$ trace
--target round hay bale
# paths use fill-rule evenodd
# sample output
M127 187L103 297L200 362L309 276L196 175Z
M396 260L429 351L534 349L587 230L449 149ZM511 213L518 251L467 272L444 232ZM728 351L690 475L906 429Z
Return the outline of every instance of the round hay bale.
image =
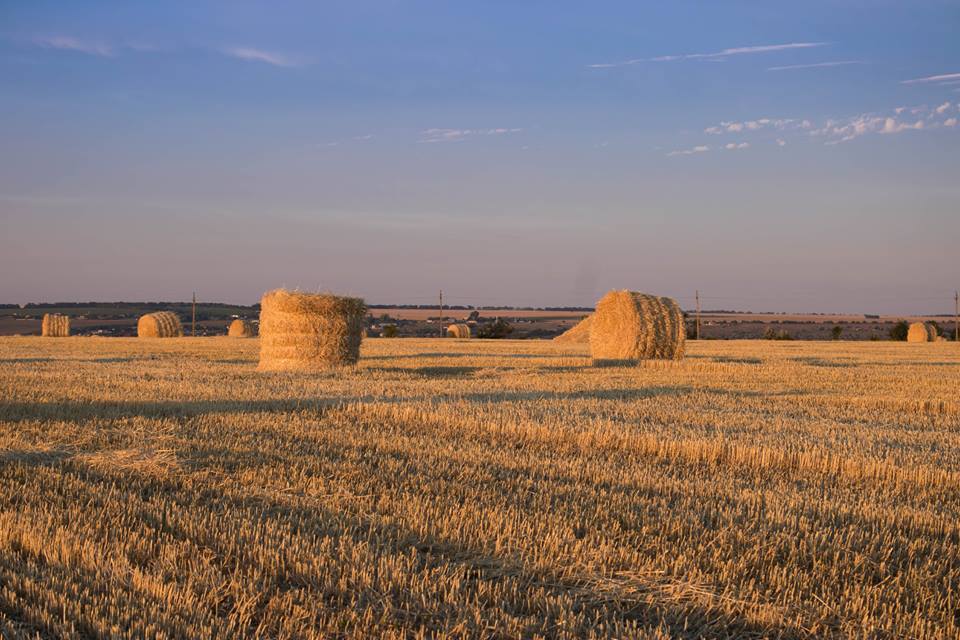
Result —
M930 341L930 331L927 325L921 322L915 322L910 324L907 336L907 341L913 343L921 343Z
M266 293L261 300L260 325L260 371L308 371L355 364L359 358L360 347L365 328L366 305L362 299L325 294L304 294L280 289Z
M229 326L227 336L235 338L250 338L255 336L255 332L252 323L243 319L234 319Z
M590 338L591 354L595 365L636 363L645 359L657 359L678 360L684 358L686 330L682 311L674 299L624 290L608 292L598 303L590 324Z
M588 316L563 333L555 337L554 341L565 343L588 344L590 341L590 329L592 316Z
M451 338L466 339L471 338L471 330L468 324L452 324L447 327L446 332L446 337Z
M143 315L138 321L137 330L138 337L145 338L158 338L183 337L183 331L179 318L174 312L168 311L160 311Z
M68 337L70 334L70 320L68 316L60 314L44 314L42 321L42 328L41 335L47 337Z
M932 322L926 325L928 332L928 337L930 342L936 342L938 337L937 329Z

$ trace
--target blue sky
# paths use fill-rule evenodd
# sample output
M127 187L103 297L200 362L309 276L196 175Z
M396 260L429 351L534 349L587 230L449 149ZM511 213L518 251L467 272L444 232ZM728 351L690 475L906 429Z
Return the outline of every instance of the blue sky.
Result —
M687 307L696 288L713 308L901 313L951 311L960 231L960 37L960 2L824 2L130 2L7 2L0 9L0 301L187 299L195 289L201 298L249 303L274 286L353 293L373 302L428 302L441 287L459 304L590 305L607 289L624 287L678 297Z

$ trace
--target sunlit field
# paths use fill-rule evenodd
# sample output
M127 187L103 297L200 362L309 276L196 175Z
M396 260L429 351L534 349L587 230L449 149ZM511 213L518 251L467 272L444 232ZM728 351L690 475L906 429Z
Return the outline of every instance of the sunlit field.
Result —
M684 361L635 367L591 368L585 346L533 341L367 340L359 367L325 374L257 373L257 340L198 339L1 338L0 360L0 636L14 638L146 637L150 638L509 637L764 637L957 638L960 632L960 352L955 344L760 342L693 342Z

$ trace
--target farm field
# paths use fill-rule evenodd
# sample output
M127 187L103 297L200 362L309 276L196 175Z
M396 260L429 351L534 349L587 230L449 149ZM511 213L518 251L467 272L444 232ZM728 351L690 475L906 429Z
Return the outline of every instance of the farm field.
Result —
M359 367L321 374L258 373L258 340L0 337L0 636L7 638L158 637L386 638L449 637L599 638L742 637L958 638L960 632L960 350L955 343L688 341L685 361L630 367L591 368L587 346L538 341L365 340Z

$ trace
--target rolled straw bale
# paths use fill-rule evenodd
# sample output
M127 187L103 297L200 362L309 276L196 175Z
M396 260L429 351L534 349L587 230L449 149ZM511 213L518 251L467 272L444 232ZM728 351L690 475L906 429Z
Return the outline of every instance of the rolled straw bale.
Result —
M928 337L930 342L936 342L938 337L939 337L937 331L936 327L931 323L926 325L928 332Z
M359 358L360 347L365 328L366 305L362 299L325 294L305 294L278 289L265 294L261 301L260 324L260 371L296 370L320 370L338 366L355 364Z
M233 320L229 326L227 336L235 338L247 338L254 337L255 334L252 323L246 320L237 318Z
M591 354L595 364L635 363L644 359L661 359L678 360L683 358L685 349L685 324L682 311L674 299L624 290L609 292L598 302L590 324L590 338Z
M907 336L907 342L916 343L928 342L930 339L930 332L926 324L921 322L915 322L910 324Z
M42 321L42 336L49 337L68 337L70 334L70 320L68 316L60 314L44 314Z
M453 338L466 339L471 338L471 330L468 324L452 324L447 327L446 332L446 336L449 338Z
M157 337L161 338L178 337L183 336L183 331L179 318L174 312L168 311L160 311L143 315L138 321L137 330L138 337L145 338L152 338Z
M567 343L588 344L590 341L590 329L592 316L588 316L563 333L555 337L553 340L558 342Z

